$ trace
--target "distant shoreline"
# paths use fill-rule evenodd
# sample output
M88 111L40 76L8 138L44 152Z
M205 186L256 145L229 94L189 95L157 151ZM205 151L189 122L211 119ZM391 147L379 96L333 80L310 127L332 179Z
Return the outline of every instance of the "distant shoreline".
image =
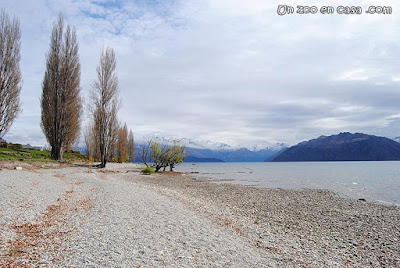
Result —
M230 179L233 183L247 186L251 185L263 188L304 189L328 189L341 196L356 199L365 199L371 202L400 205L400 167L397 161L353 162L336 162L268 162L264 163L252 162L224 163L203 163L183 164L177 167L177 171L187 172L197 177L208 177L212 179Z

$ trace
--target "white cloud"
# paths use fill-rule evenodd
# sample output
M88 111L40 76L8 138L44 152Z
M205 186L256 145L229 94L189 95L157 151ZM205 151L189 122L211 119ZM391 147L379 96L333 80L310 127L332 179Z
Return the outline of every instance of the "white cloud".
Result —
M355 69L357 70L353 70L342 74L335 80L358 80L362 81L370 79L369 78L367 74L366 76L366 71L363 69Z
M21 95L24 111L5 138L18 142L44 145L45 139L40 130L40 111L39 100L52 24L61 10L69 24L76 27L79 40L82 69L82 88L86 97L94 78L101 47L110 45L116 50L121 94L124 103L119 117L140 136L155 132L165 135L201 139L210 139L221 142L236 144L270 141L294 143L323 134L331 134L341 131L361 131L391 136L399 129L391 117L397 114L399 97L398 85L399 77L397 60L400 55L399 35L400 17L394 15L297 15L277 16L276 9L280 1L249 1L229 0L148 2L144 1L88 1L84 0L20 1L0 1L0 7L21 18L22 36L22 67L24 83ZM400 3L390 0L384 5L391 5L395 11L400 8ZM321 6L321 1L308 1L309 5ZM329 1L323 4L337 6L337 1ZM363 1L363 8L376 2ZM286 4L296 6L299 2L291 0Z

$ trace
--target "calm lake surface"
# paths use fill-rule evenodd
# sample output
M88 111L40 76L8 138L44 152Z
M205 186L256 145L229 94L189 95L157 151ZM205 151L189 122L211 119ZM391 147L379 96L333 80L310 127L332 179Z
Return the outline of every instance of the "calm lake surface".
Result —
M368 201L380 202L400 205L400 161L386 162L286 162L232 163L183 163L176 168L176 171L189 172L199 172L199 174L194 173L189 175L196 177L204 177L216 179L233 179L232 183L259 187L272 188L300 189L304 188L313 189L328 189L344 197L357 198L364 198Z

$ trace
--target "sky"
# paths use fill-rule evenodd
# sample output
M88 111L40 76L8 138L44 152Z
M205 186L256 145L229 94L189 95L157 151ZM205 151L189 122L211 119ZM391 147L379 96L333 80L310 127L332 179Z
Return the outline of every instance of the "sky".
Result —
M18 17L21 24L21 64L23 83L21 94L22 112L4 138L8 141L36 145L46 145L46 140L40 128L40 105L41 85L45 70L45 57L49 49L51 29L61 11L66 23L76 28L81 66L81 86L84 99L88 103L88 93L95 78L101 49L108 46L115 50L122 108L117 115L134 133L137 140L149 135L221 142L234 146L243 145L285 143L290 145L322 135L330 135L345 131L365 133L389 137L400 136L400 2L392 0L382 1L324 1L323 5L329 5L335 8L341 5L360 6L364 14L289 14L281 16L277 14L278 5L285 4L295 7L304 4L321 8L321 1L209 0L140 0L136 1L118 0L111 1L65 0L0 0L0 7L10 15ZM366 14L367 7L379 4L392 7L392 14ZM89 113L85 110L82 129L89 120Z

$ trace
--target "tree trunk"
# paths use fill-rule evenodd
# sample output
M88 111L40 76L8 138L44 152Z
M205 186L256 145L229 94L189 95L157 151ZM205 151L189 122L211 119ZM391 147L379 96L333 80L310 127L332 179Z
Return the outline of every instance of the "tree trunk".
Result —
M170 171L173 171L174 165L172 164L170 164Z
M107 159L106 154L106 153L105 149L103 145L100 146L101 158L100 156L101 160L100 158L101 161L100 168L105 168L106 166Z
M56 144L55 146L52 146L51 155L51 159L59 161L63 160L62 159L62 147L60 145Z

